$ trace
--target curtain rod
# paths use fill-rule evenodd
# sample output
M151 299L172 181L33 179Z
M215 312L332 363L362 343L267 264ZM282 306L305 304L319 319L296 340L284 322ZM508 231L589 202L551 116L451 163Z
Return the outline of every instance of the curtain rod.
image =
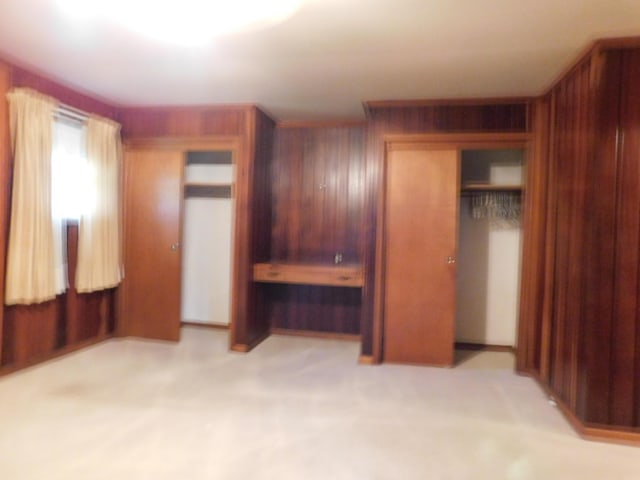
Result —
M70 106L65 104L60 104L56 110L56 114L62 117L80 122L86 122L89 117L88 113L76 108Z

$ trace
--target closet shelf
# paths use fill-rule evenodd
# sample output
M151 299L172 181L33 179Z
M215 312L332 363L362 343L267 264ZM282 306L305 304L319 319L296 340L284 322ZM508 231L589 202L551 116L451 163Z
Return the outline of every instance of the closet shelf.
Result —
M522 191L522 185L502 185L479 183L473 184L466 184L461 187L462 192L518 192Z
M233 183L225 182L185 182L184 185L185 188L194 187L231 187Z
M185 197L195 197L218 198L232 198L233 194L233 185L228 183L184 183L184 193Z

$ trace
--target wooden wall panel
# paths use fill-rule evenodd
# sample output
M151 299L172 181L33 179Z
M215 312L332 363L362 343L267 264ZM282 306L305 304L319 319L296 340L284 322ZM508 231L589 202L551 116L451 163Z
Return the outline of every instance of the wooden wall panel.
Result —
M553 290L554 307L551 322L550 339L549 382L562 400L574 410L577 405L578 355L580 327L584 314L584 279L586 220L586 186L588 179L588 167L591 162L590 138L593 131L593 100L591 94L592 63L588 61L582 64L556 88L552 95L555 108L555 123L557 131L552 148L554 156L553 166L555 209L555 244Z
M122 125L122 134L125 139L144 138L175 137L222 135L247 135L247 118L253 107L243 106L211 106L209 107L154 107L124 108L120 110L119 120Z
M374 328L379 329L379 326L374 326L374 312L379 308L374 305L374 289L376 274L374 267L376 255L377 215L378 202L382 189L382 168L384 157L384 136L394 134L447 133L476 132L528 132L530 127L529 101L524 99L511 102L470 102L453 104L439 103L412 105L408 104L390 105L371 103L366 106L368 115L367 156L365 178L365 207L363 231L363 259L366 275L362 308L362 354L379 359L381 344L374 344Z
M545 229L554 235L544 248L552 261L546 265L544 304L551 314L542 316L539 375L541 379L583 425L590 428L624 429L627 434L640 430L640 215L640 45L609 49L596 46L562 78L551 91L551 128L546 134L550 141L547 180L549 213Z
M113 333L115 326L115 320L114 303L115 289L110 289L103 291L79 294L75 289L75 277L77 261L78 227L75 223L67 226L67 248L69 287L65 295L65 345L74 344Z
M517 358L517 371L541 374L543 366L541 353L543 333L544 318L548 315L545 309L546 257L551 244L547 241L548 189L548 164L550 129L551 100L549 95L536 100L533 116L533 131L535 135L531 150L527 157L523 213L523 242L522 251L527 253L522 259Z
M622 155L622 187L619 197L620 205L617 218L623 226L619 238L619 251L623 254L619 258L621 276L618 281L620 285L618 307L613 318L627 318L627 325L619 330L618 337L625 339L614 361L614 376L617 385L613 392L614 400L612 410L619 413L620 417L614 417L614 423L640 428L640 217L639 213L640 209L640 48L624 52L623 63L624 67L622 79L624 100L621 111L621 129L624 133ZM619 403L618 396L622 399Z
M362 245L362 215L364 208L365 127L338 127L334 128L281 128L277 130L273 172L273 186L274 205L271 258L275 261L333 263L335 254L342 253L344 263L356 263L360 261Z
M0 62L0 366L2 365L4 338L3 332L4 318L5 266L5 261L8 238L8 230L10 214L11 182L12 177L10 145L9 120L8 105L6 100L6 95L11 86L11 70L9 66Z
M247 220L249 247L245 258L237 258L237 266L243 270L240 281L247 295L239 300L237 306L236 324L233 329L231 342L243 345L240 349L248 349L267 335L270 328L270 321L268 313L268 301L263 289L252 281L254 263L268 261L271 248L271 202L272 188L271 163L273 155L275 125L272 119L256 108L252 111L247 128L251 133L248 138L252 157L250 179L249 195L246 200L248 205Z
M616 274L612 320L612 335L611 380L610 424L628 426L640 426L640 398L636 397L636 393L640 388L640 372L637 368L639 362L640 352L637 347L640 342L640 277L640 134L638 130L640 123L640 50L614 51L608 56L620 58L621 69L620 76L620 110L619 131L624 136L620 140L617 179L617 203L615 215L616 221L615 270Z
M332 264L337 253L341 254L344 263L361 263L363 243L362 230L365 199L365 155L366 131L363 125L348 126L298 127L281 127L277 129L272 173L273 183L273 222L271 236L271 259L275 261ZM269 311L270 323L275 328L351 334L358 334L360 330L361 289L297 286L269 287L274 303Z
M268 290L269 300L269 317L272 327L277 329L358 335L360 332L361 292L359 288L353 288L287 285L272 284L263 286Z

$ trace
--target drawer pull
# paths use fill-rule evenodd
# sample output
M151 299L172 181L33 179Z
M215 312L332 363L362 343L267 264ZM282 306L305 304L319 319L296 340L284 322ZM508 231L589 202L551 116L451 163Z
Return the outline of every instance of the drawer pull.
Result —
M338 276L338 280L344 281L351 280L352 277L350 276L346 276L342 275L344 276Z
M280 272L269 272L268 271L267 276L272 278L275 277L279 276L280 274Z

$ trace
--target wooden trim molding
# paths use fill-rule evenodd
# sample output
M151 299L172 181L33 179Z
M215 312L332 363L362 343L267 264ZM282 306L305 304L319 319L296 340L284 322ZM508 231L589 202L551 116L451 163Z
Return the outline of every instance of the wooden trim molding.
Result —
M123 138L123 148L128 149L161 148L187 150L207 149L212 150L230 150L237 151L242 141L242 137L237 135L205 136L197 135L199 136L163 137L149 137Z
M562 399L561 400L539 375L535 372L531 371L518 373L528 376L538 383L540 387L548 396L551 401L555 404L566 419L574 429L583 439L587 440L636 446L640 446L640 429L624 429L583 423Z
M298 120L290 120L280 121L276 123L276 128L281 129L301 129L310 128L317 129L328 128L326 129L335 128L362 127L368 126L366 120L350 119L338 119L336 120L312 120L308 121Z
M114 336L110 334L103 334L87 340L68 345L45 355L34 358L22 363L11 364L4 367L0 368L0 377L49 361L66 355L98 344L114 338Z
M361 336L357 334L351 334L328 332L305 330L298 330L272 327L270 331L272 335L293 336L315 338L333 340L351 341L360 342Z
M201 328L205 329L224 330L229 330L230 326L229 324L211 323L206 323L191 321L182 321L181 324L183 326Z
M515 347L507 345L492 345L482 344L463 342L455 342L455 348L461 350L473 351L486 352L502 352L516 354L517 350Z
M432 99L418 99L396 100L376 100L363 102L363 107L367 113L372 109L385 108L407 108L418 107L441 106L471 106L515 104L525 104L535 100L535 97L496 97L492 98L466 98Z
M380 363L376 361L375 360L373 356L373 355L360 355L358 361L359 364L364 365L376 365Z
M249 352L263 341L270 336L270 332L267 331L249 343L231 343L229 348L232 351L240 353L247 353ZM230 337L230 341L234 341L231 339Z

